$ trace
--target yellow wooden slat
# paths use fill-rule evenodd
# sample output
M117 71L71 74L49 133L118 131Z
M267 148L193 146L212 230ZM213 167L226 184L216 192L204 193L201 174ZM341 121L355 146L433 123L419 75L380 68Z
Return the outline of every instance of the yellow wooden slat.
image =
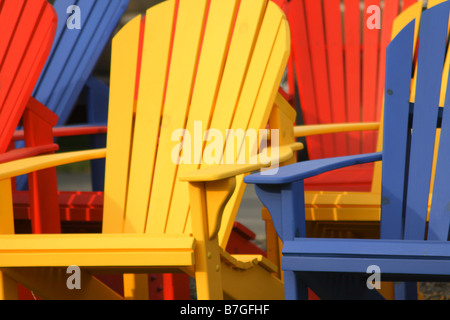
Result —
M257 33L267 4L267 0L241 0L234 28L222 77L219 91L217 95L217 100L211 121L210 128L217 129L221 133L222 137L226 137L226 130L230 128L239 97L248 68L250 57L255 45ZM191 223L190 216L188 216L185 233L191 232ZM204 162L201 167L207 166ZM206 143L206 148L210 143ZM234 199L229 201L235 201Z
M198 68L186 129L190 133L191 143L191 148L186 150L190 155L190 163L183 163L178 167L177 177L189 172L196 170L199 166L199 157L202 154L197 155L197 150L202 151L203 147L203 135L209 127L220 85L228 48L231 33L234 23L237 5L237 1L233 0L231 1L212 1L208 13L207 22L203 40ZM177 179L175 185L173 192L173 200L170 209L167 225L166 232L183 232L185 227L189 206L189 199L188 184ZM194 145L199 147L194 149Z
M448 51L447 54L445 61L443 75L441 87L441 91L440 102L439 106L444 107L445 97L448 81L448 75L450 67L450 51ZM445 2L445 0L429 0L426 8L430 8L441 3ZM450 30L450 20L449 22L449 32Z
M175 130L184 129L192 92L192 85L194 78L205 15L207 0L192 0L188 1L181 1L179 5L171 60L164 108L153 182L158 187L153 189L151 193L146 229L146 233L163 232L166 226L177 166L171 159L172 150L175 145L171 140L172 135Z
M290 51L289 28L283 13L273 2L269 2L265 14L258 37L252 58L232 124L232 129L260 129L265 128L273 105Z
M317 135L329 133L343 132L360 131L374 130L378 130L380 126L380 122L372 122L368 123L351 123L333 124L323 125L325 124L311 125L303 125L294 127L294 131L295 137L304 137L313 135Z
M22 159L6 163L0 164L0 180L8 179L14 177L36 171L62 165L83 161L104 158L106 154L106 149L93 149L95 150L78 151L45 155Z
M35 251L24 251L20 254L10 253L0 253L0 258L4 261L0 264L3 267L64 267L70 265L76 265L82 267L121 267L123 272L125 268L138 267L149 267L149 271L151 267L174 266L189 266L194 264L194 251L148 251L144 250L138 251L128 251L120 252L114 251L100 251L94 252L84 251L70 252L72 251L62 252L47 251L42 253Z
M199 170L192 171L182 175L178 178L182 181L195 181L199 182L206 181L215 181L249 173L260 169L269 165L267 164L256 163L254 164L221 164L214 166L208 166ZM282 162L287 161L293 157L294 151L301 149L302 145L301 143L294 143L293 145L279 146L279 157L276 158ZM268 153L270 154L270 150Z
M195 241L192 237L174 236L163 235L150 237L145 235L123 234L66 234L62 235L26 235L0 236L0 267L24 267L65 266L71 265L84 266L114 267L123 266L127 267L134 266L166 266L189 265L193 264Z
M289 29L288 24L281 10L274 3L269 2L267 6L266 12L255 48L255 52L246 79L235 117L233 121L232 128L261 129L265 127L268 121L283 73L285 67L290 53L290 46ZM231 232L233 225L245 188L243 181L243 176L239 176L236 180L236 186L235 193L224 209L222 221L222 227L219 234L219 238L222 244L226 242ZM245 107L248 103L253 105L252 113L247 113ZM252 83L259 83L257 88ZM245 152L244 148L239 152ZM251 148L248 152L252 153ZM251 98L253 95L253 103Z
M160 119L162 112L165 87L171 42L175 7L175 1L166 1L152 8L147 11L144 39L139 90L133 141L133 145L126 211L125 232L136 232L143 233L145 230L148 207L151 190L160 123Z
M14 223L13 206L12 187L11 183L11 179L0 180L0 234L14 234Z
M226 138L226 129L232 129L232 123L238 111L238 106L248 70L257 39L258 34L267 4L266 0L244 0L241 1L231 44L225 68L216 106L210 127L214 129L218 129L222 136ZM250 114L253 107L254 100L250 105L239 105L245 110L250 109ZM256 79L256 86L259 86L261 79ZM246 126L239 128L245 130Z
M119 233L123 231L123 226L126 202L126 194L128 182L131 139L131 135L133 123L133 118L136 74L139 42L139 33L141 22L141 16L137 16L124 27L114 38L112 44L111 71L110 97L109 102L107 153L105 179L104 213L103 220L103 231L110 233Z
M169 235L165 234L157 235L127 234L46 234L37 235L22 234L18 235L0 235L0 252L12 251L35 250L39 250L43 251L47 250L62 251L79 251L83 250L90 251L113 250L121 251L134 250L174 250L181 249L192 250L195 246L195 242L192 237L177 235Z

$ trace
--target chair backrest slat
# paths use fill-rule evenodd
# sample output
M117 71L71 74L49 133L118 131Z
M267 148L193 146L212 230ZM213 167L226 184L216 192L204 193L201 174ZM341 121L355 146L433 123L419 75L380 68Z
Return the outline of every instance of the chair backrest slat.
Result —
M380 29L371 27L370 29L367 23L375 23L376 16L370 18L366 11L364 17L369 20L367 22L363 18L363 27L362 34L363 38L362 43L362 72L361 105L364 106L361 111L361 121L366 122L370 122L377 118L376 106L378 71L378 64L380 60L380 40L381 34ZM362 133L362 138L360 148L363 153L368 153L373 152L376 148L376 132L372 131L367 131ZM370 13L374 15L381 6L380 0L364 0L365 9L378 8Z
M409 101L410 95L410 83L413 60L413 43L415 25L413 21L402 30L388 47L386 61L386 91L384 113L383 165L382 178L381 221L380 237L384 239L402 239L403 235L405 186L408 149L408 143L410 138L409 115L410 105Z
M450 162L450 133L450 113L447 112L450 105L450 87L447 86L446 90L447 94L445 100L440 137L439 151L436 163L436 172L440 172L435 177L431 206L429 216L429 222L427 239L445 241L449 239L450 217L449 210L450 212L450 188L445 187L450 180L450 170L447 169ZM448 70L443 74L448 76Z
M345 55L346 77L347 116L348 122L360 122L361 120L360 112L361 108L361 38L360 31L361 27L360 2L359 0L344 0L345 11L344 14L344 27ZM361 133L357 132L350 133L348 142L349 154L356 154L360 153L361 137Z
M419 37L419 51L417 69L417 80L412 131L408 185L407 186L405 233L405 239L416 239L420 240L425 238L425 233L430 185L438 115L442 74L444 64L449 12L446 4L440 5L427 10L422 14L422 18Z
M327 45L327 52L330 94L330 104L332 111L332 123L343 123L347 122L346 98L345 89L345 70L343 62L344 58L343 31L341 21L341 0L332 0L327 2L325 6L323 6L324 14L325 32ZM348 133L335 134L335 152L336 156L341 156L348 155L348 144L347 146Z
M23 113L50 50L56 27L56 15L52 6L45 1L8 1L1 1L0 12L0 27L2 31L0 35L0 132L1 139L0 144L0 152L6 151L15 130Z
M110 91L108 119L108 128L105 183L104 200L104 212L109 212L103 216L103 232L112 233L123 233L123 225L125 217L126 195L128 184L129 155L132 141L133 114L135 105L135 84L138 61L139 42L141 22L140 17L136 18L129 22L113 40L113 48L112 52Z

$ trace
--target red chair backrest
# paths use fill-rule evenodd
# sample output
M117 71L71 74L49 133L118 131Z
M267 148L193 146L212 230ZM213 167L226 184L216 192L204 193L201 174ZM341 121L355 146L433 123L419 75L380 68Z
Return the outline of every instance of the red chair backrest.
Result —
M23 113L51 49L56 29L57 19L56 13L51 5L45 0L0 0L0 120L0 153L5 152Z
M380 0L274 0L286 13L290 24L292 39L291 59L288 70L288 90L291 95L297 90L304 124L311 124L379 121L382 107L385 63L385 50L390 40L393 21L400 12L416 2L416 0L394 0L384 1L383 7ZM307 142L308 154L310 159L374 152L376 148L377 132L356 132L308 137ZM377 20L381 21L378 28L369 29Z

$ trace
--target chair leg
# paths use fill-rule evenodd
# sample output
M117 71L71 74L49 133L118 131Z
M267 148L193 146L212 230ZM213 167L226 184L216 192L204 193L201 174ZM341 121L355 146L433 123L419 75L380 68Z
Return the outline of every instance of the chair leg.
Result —
M287 300L308 300L308 287L304 282L300 280L296 272L292 271L284 271L285 298Z
M195 268L195 276L197 292L197 300L223 300L223 291L221 270L220 249L218 244L217 237L216 237L211 240L207 240L202 243L196 243L196 255L195 259L196 263Z
M395 285L395 299L398 300L417 300L417 283L415 282L396 282Z
M18 287L17 282L12 279L6 275L6 274L1 271L0 272L0 300L18 300Z
M124 298L128 300L149 300L149 295L148 274L123 274L124 288Z

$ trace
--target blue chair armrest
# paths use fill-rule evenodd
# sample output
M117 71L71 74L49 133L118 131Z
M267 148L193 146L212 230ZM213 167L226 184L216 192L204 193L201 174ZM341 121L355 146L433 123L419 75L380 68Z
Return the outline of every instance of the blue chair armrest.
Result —
M244 178L244 182L251 184L285 184L306 179L329 171L354 165L373 162L382 160L382 152L376 152L378 153L373 153L358 155L322 159L299 162L294 164L249 175Z

